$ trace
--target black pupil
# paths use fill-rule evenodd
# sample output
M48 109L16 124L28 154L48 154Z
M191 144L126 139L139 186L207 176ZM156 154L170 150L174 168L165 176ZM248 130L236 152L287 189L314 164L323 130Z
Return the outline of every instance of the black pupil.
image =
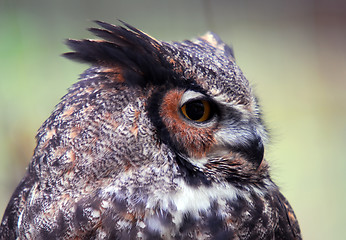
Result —
M188 117L192 120L198 120L202 118L204 114L204 105L202 101L191 101L193 102L186 103L186 113Z

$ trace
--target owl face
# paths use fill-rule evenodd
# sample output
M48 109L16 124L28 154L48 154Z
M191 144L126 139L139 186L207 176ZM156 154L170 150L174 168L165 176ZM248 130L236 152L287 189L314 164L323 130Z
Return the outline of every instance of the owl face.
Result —
M288 204L269 177L268 166L264 158L264 148L267 138L257 103L248 82L234 60L233 51L214 34L209 33L195 40L176 43L161 42L124 23L125 27L111 25L103 22L97 22L103 29L93 28L89 30L104 40L68 40L67 44L74 51L64 54L68 58L92 65L71 88L39 130L37 137L37 145L26 176L18 187L4 215L1 232L8 237L28 239L46 238L145 239L262 239L273 235L276 230L285 235L289 231L285 228L278 230L274 229L280 221L291 227L296 220L293 213L287 215ZM299 228L295 227L292 235L299 236ZM18 226L11 230L10 224ZM284 212L284 218L277 217Z
M226 45L215 35L209 33L193 42L187 41L170 45L163 43L167 54L168 61L173 62L180 67L173 66L176 80L172 82L172 86L153 94L152 99L149 99L149 117L151 121L159 131L159 135L174 153L176 155L193 168L203 172L209 178L220 180L228 174L226 169L230 166L229 162L239 161L236 163L247 167L242 169L244 175L251 175L263 177L252 173L257 170L263 159L264 145L266 141L266 133L260 117L259 109L248 82L234 60L231 49ZM233 172L229 177L233 178L235 176ZM250 172L245 172L246 168Z

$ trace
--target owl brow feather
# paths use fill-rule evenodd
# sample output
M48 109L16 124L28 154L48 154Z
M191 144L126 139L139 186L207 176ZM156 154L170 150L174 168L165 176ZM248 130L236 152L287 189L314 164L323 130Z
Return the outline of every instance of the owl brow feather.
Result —
M92 64L94 66L121 67L127 84L144 87L148 84L159 85L163 85L169 82L174 84L177 74L172 68L172 64L166 59L171 56L165 49L159 41L153 38L128 24L121 21L126 27L114 25L99 21L94 21L103 28L91 28L88 30L103 40L91 40L85 39L79 40L67 39L66 44L74 51L63 54L63 56L79 62Z

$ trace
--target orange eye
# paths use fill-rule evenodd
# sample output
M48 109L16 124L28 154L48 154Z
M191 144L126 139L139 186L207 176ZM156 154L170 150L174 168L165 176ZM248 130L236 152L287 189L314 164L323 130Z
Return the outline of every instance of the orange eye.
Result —
M185 103L181 108L181 110L182 114L190 120L198 122L203 122L208 120L212 117L210 104L208 101L204 100L195 100Z

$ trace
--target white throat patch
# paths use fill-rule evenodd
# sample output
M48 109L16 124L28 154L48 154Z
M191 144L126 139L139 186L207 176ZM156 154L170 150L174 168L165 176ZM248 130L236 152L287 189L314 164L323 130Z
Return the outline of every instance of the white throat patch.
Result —
M211 186L206 186L202 185L197 187L191 186L186 183L184 179L178 179L174 182L180 187L176 192L164 195L157 199L157 195L156 199L150 198L146 207L152 210L153 205L157 206L158 202L161 210L170 212L172 215L172 221L178 228L183 221L184 214L187 214L196 219L200 218L200 212L207 212L212 206L212 204L216 202L219 208L219 215L222 216L227 203L227 201L235 201L239 195L244 196L244 193L243 193L230 184L226 183L215 183ZM148 223L156 230L161 228L155 224L156 220L156 216L152 216L152 222L150 217Z

